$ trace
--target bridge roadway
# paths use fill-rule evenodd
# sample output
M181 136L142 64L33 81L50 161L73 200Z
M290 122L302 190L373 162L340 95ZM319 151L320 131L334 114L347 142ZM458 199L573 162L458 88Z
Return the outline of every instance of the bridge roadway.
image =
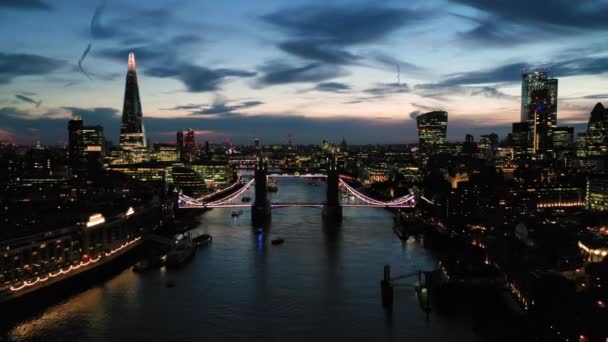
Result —
M247 208L251 207L251 204L208 204L192 205L184 204L179 207L183 209L192 208ZM406 204L398 205L384 204L380 205L370 204L341 204L342 207L349 207L372 208L412 208L412 205L404 205ZM273 209L277 208L290 207L305 207L322 208L324 203L271 203L270 205Z

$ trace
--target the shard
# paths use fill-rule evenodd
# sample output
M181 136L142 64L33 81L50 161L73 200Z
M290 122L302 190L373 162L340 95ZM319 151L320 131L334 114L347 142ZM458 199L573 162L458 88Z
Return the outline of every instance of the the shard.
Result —
M146 142L145 131L143 123L143 118L137 80L135 54L130 52L128 62L128 70L126 78L126 84L123 109L120 139L120 145L123 150L134 150L146 148Z

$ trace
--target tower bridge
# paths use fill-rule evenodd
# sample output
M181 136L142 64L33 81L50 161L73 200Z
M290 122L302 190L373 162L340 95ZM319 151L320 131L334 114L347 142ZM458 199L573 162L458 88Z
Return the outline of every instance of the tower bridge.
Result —
M178 203L179 209L211 208L242 208L251 207L252 223L257 224L263 224L270 221L272 209L276 209L288 207L306 207L322 209L323 218L330 221L340 221L342 217L342 207L361 208L415 208L416 200L415 195L408 195L389 201L383 201L372 198L360 192L347 182L351 177L340 175L334 157L328 160L327 174L314 173L302 174L268 174L268 164L257 157L255 165L254 177L246 182L241 179L229 188L234 188L238 185L243 185L240 189L218 199L219 192L197 199L183 195L179 196ZM326 200L321 203L304 203L272 202L268 201L267 181L269 177L278 178L298 177L303 178L327 178ZM255 194L253 204L243 203L242 199L244 195L253 185ZM341 201L340 188L350 196L354 197L355 203Z

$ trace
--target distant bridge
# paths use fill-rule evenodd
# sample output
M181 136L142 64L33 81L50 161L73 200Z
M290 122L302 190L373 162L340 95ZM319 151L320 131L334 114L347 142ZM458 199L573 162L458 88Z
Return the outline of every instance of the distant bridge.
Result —
M267 165L258 159L256 164L254 178L243 184L241 180L225 189L198 199L183 195L179 195L178 204L180 209L211 208L239 208L252 207L252 220L270 219L270 210L287 207L306 207L323 209L323 215L337 219L341 219L342 213L342 207L361 208L413 208L416 204L416 199L414 195L408 195L389 201L383 201L372 198L362 193L347 183L344 179L352 179L351 177L339 175L337 172L335 159L328 159L328 174L319 173L291 174L286 173L278 174L268 174ZM325 178L327 182L327 198L323 203L272 203L267 200L267 178L291 178L289 177L312 178ZM251 186L255 186L255 199L253 204L243 203L244 194ZM347 194L354 196L357 203L344 203L340 199L340 185ZM240 189L218 199L221 194L235 188L239 185L243 185Z

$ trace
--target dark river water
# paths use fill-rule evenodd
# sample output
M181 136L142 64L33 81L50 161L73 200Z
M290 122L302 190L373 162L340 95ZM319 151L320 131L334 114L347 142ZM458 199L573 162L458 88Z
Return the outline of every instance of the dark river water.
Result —
M214 236L212 244L200 248L191 262L176 270L156 270L139 275L127 269L103 283L68 297L10 325L3 338L18 341L56 340L67 341L294 341L364 341L387 340L414 341L477 341L468 318L448 317L432 314L427 322L411 287L396 287L393 314L388 316L382 308L379 282L383 274L383 264L391 264L393 275L434 268L435 262L432 256L415 241L401 242L392 231L392 214L384 209L370 208L344 208L344 217L341 226L324 226L319 208L282 208L273 210L271 225L265 235L256 235L251 225L249 208L238 218L231 218L231 209L214 209L202 215L197 230ZM305 179L278 179L279 192L269 195L271 202L322 202L325 195L324 183L311 187ZM285 238L285 244L272 246L269 240L278 236ZM168 281L176 283L172 289L166 286Z

